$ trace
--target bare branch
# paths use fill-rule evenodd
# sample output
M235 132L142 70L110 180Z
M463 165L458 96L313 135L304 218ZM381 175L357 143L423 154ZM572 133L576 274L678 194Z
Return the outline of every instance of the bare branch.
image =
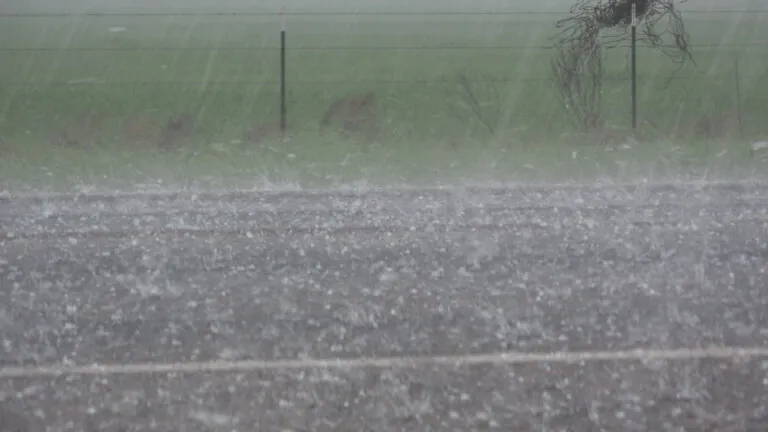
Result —
M578 127L585 131L593 130L600 126L603 67L601 47L599 43L582 40L571 40L557 46L557 54L552 63L553 71L561 100L569 113L576 122Z
M501 93L498 88L496 81L490 77L480 74L479 79L471 80L467 74L461 74L456 78L456 88L448 87L449 92L454 95L458 94L461 101L460 106L470 111L478 122L489 132L491 136L495 136L497 131L497 125L501 116ZM454 111L458 118L465 118L458 106L454 106Z

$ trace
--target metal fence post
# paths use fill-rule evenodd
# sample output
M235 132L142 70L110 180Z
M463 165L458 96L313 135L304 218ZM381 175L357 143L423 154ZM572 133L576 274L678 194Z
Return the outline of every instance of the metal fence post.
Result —
M637 25L636 4L636 0L632 0L631 9L631 82L632 116L632 126L633 130L637 130L637 49L636 45L637 41Z
M286 23L285 10L284 6L281 10L281 21L280 44L280 122L281 132L285 135L286 127L287 108L286 105Z

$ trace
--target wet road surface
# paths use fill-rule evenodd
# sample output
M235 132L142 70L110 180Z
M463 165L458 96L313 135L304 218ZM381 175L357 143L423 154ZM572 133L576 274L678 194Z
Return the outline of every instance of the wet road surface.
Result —
M636 349L664 350L715 346L768 347L768 186L716 184L682 185L392 191L317 193L0 198L0 366L33 369L37 366L381 357L454 356L499 352L606 351ZM226 372L36 376L0 376L0 431L390 431L394 430L635 431L693 430L768 431L768 358L737 359L649 360L511 364L429 365L386 367L268 369Z

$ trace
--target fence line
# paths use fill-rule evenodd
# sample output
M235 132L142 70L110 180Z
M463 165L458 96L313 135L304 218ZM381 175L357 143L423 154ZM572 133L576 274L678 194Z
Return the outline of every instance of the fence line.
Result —
M322 46L290 47L290 51L431 51L454 50L462 51L483 50L533 50L548 51L554 48L550 45L492 45L454 46L449 45L445 46ZM0 52L60 52L64 51L87 52L112 51L116 52L161 51L279 51L281 47L231 46L224 46L218 47L210 46L190 47L0 47ZM725 43L689 44L693 48L733 48L756 47L768 47L768 41L748 41L750 42ZM629 49L629 45L609 46L605 49ZM651 48L639 44L638 48ZM675 48L671 45L664 48Z
M0 13L0 18L6 17L13 18L66 17L166 17L170 17L237 16L256 16L273 17L280 16L281 12L257 12L251 11L229 12L220 12L211 11L207 12L76 12ZM427 11L421 12L417 11L411 12L402 11L394 12L322 12L318 11L296 12L285 12L284 16L320 16L337 17L392 16L508 16L565 16L569 14L568 10L561 11L461 11L453 12ZM716 10L687 10L681 9L682 13L699 15L712 14L768 14L768 9L755 9L733 10L726 9Z
M551 45L534 45L504 44L500 45L436 45L328 46L297 46L293 47L255 46L166 46L158 47L144 46L128 47L124 46L108 47L103 46L33 47L0 47L0 53L23 52L35 53L40 52L70 53L77 52L101 52L106 53L129 52L206 52L212 55L218 52L280 52L284 59L286 52L295 52L408 51L416 52L441 51L531 51L544 54L554 49ZM388 16L392 17L437 16L568 16L570 11L457 11L451 12L431 11L351 12L289 11L258 11L224 12L218 11L176 12L153 11L137 12L76 12L0 13L0 17L19 18L42 17L140 17L163 16L167 17L246 16L283 17L288 16L365 17ZM39 80L29 79L12 82L0 82L0 86L9 87L80 86L85 88L91 86L195 86L204 89L208 86L276 86L282 83L274 79L260 81L257 73L252 80L208 80L211 62L202 80L183 81L110 81L99 76L46 82L45 77ZM428 77L419 79L327 80L290 81L290 85L301 86L345 85L405 85L456 84L456 80L450 80L445 77ZM660 75L639 77L646 82L657 82L713 80L726 74L696 74L678 75L671 72ZM719 43L701 43L689 45L693 49L745 49L749 47L768 47L768 41L746 41ZM470 80L469 84L538 83L552 83L554 78L537 76L530 78L517 78L478 80ZM714 10L692 9L682 13L703 15L744 14L768 14L768 9L726 9ZM627 82L630 78L620 75L606 75L603 80L609 82ZM749 76L740 75L735 79L764 78L765 74L754 74ZM609 49L635 49L624 42ZM286 99L283 91L280 100L281 106L285 106ZM285 65L281 63L280 75L285 76ZM633 68L633 93L636 84ZM639 48L648 48L640 43ZM633 95L633 106L637 102Z
M257 80L225 81L212 80L204 81L96 81L73 80L67 81L46 82L42 81L16 82L0 82L0 86L19 87L50 86L54 87L101 86L200 86L204 85L215 86L221 85L232 86L255 85L280 85L278 80L264 81ZM309 86L316 85L320 86L325 85L419 85L442 84L456 84L456 80L446 79L404 79L402 80L333 80L291 81L291 85ZM653 77L639 76L638 79L648 82L669 81L695 81L716 79L725 74L713 75L696 75L680 76L671 74ZM512 78L508 79L478 80L470 80L469 83L476 84L536 83L553 82L554 78ZM630 77L612 76L607 76L602 79L609 82L622 82L630 80ZM764 75L741 75L740 78L762 78Z

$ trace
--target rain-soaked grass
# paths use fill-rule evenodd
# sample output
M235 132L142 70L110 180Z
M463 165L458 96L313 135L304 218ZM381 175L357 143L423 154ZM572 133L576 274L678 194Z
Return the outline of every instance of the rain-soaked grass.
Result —
M193 147L171 152L148 149L142 153L118 146L81 148L52 148L39 144L8 149L0 161L0 181L6 189L26 189L56 191L135 188L160 189L171 187L209 188L298 187L305 188L351 186L461 184L468 182L523 181L561 182L578 181L631 181L639 179L666 181L678 179L713 180L724 178L753 178L765 175L765 160L729 142L675 144L665 141L639 143L631 141L616 146L575 145L563 142L512 143L454 148L438 142L429 142L423 147L391 146L363 146L355 142L330 139L319 142L313 134L282 142L278 141L257 149L247 148L242 144L222 149ZM315 146L323 146L320 153Z
M370 183L473 179L586 179L613 176L673 175L689 168L699 168L699 173L759 171L759 162L749 151L748 142L768 138L764 120L768 115L768 13L748 14L691 14L686 17L697 63L679 69L662 55L644 48L639 51L639 108L643 133L638 142L629 138L630 113L627 50L608 51L604 103L605 131L589 135L576 133L557 98L550 71L551 46L556 16L542 15L370 17L289 16L287 62L289 139L281 140L276 127L279 109L278 20L273 16L0 17L0 141L0 183L37 184L54 188L127 182L217 183L230 181L325 186L364 180ZM373 142L361 134L348 137L333 133L319 134L318 123L331 104L343 95L367 92L375 94L375 121L381 132ZM461 74L479 82L472 90L494 135L465 103L457 81ZM191 121L179 131L167 131L169 118L188 115ZM173 141L172 150L158 149L163 139Z

